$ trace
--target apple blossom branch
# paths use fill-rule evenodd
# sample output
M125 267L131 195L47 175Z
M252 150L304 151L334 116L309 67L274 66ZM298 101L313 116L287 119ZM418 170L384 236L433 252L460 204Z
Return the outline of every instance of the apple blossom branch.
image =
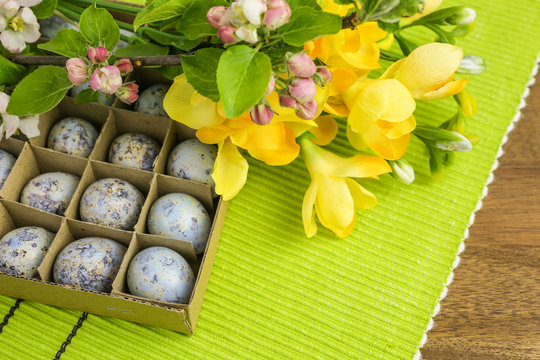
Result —
M48 65L65 66L66 62L69 58L62 56L24 56L18 55L16 56L6 56L7 59L15 63L22 65ZM143 56L127 57L135 67L148 66L157 66L161 65L165 66L176 65L181 65L181 55L165 55L163 56Z

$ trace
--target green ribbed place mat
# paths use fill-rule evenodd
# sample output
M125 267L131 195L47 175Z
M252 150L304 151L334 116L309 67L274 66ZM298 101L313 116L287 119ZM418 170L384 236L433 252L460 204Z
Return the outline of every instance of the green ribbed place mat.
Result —
M472 214L482 193L500 144L516 112L540 49L540 2L536 0L506 1L471 0L465 4L476 9L478 14L475 31L459 43L469 53L485 56L489 69L479 77L473 77L467 88L477 98L479 112L469 124L470 132L481 135L482 141L471 153L456 155L456 162L440 181L432 181L426 176L427 168L417 176L418 181L407 187L383 175L381 182L363 182L380 201L374 210L361 212L355 230L347 239L337 239L322 226L314 239L304 238L301 217L301 202L310 179L299 160L286 167L269 168L251 159L248 183L239 196L231 203L195 335L190 337L164 330L92 315L84 323L61 359L340 359L411 359L415 354L443 289ZM52 359L81 314L24 301L0 336L0 359ZM451 116L455 105L450 101L420 104L416 113L420 122L439 123ZM407 157L418 165L425 164L424 149L414 141ZM342 136L330 147L342 154L352 153ZM0 297L0 320L15 300ZM450 0L445 6L466 3Z

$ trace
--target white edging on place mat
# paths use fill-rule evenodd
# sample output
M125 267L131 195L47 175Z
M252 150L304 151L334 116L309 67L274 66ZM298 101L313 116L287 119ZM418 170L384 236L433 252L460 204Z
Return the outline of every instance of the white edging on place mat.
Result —
M482 195L478 202L475 210L471 215L467 229L465 230L463 239L459 247L454 261L452 267L452 271L448 277L444 288L442 291L436 306L432 314L419 346L413 360L421 360L422 358L421 349L426 343L428 339L427 333L433 328L434 322L433 318L440 312L440 303L446 296L448 292L448 288L454 279L454 271L460 262L460 254L465 250L465 241L469 236L469 228L474 224L476 212L482 208L483 200L488 195L488 186L494 179L494 171L498 168L499 164L498 160L504 153L503 147L508 140L508 136L515 127L515 124L520 120L522 110L526 105L526 99L530 92L530 88L534 83L539 69L540 59L540 53L537 57L537 61L530 76L530 79L524 90L520 103L518 107L518 111L509 125L500 145L497 154L497 156L490 171L488 178L483 190Z

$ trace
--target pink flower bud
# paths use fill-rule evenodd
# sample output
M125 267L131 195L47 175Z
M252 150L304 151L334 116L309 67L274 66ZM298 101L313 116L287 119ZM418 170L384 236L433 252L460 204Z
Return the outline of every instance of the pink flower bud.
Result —
M116 96L122 101L126 103L130 104L134 102L138 99L138 85L133 83L130 83L123 86L116 92Z
M295 98L298 102L302 104L307 102L313 99L316 93L316 87L314 81L310 78L295 78L291 83L288 89L291 96Z
M271 75L268 86L265 92L265 96L269 96L273 91L275 87L275 79L273 75Z
M250 115L253 122L259 125L268 125L271 121L274 115L274 114L271 108L267 105L262 104L258 104L251 110Z
M77 85L81 85L88 81L88 73L87 66L86 62L82 59L78 58L71 58L66 61L66 68L68 73L68 77L72 84Z
M268 0L267 3L268 9L265 14L263 21L265 26L271 30L275 30L289 21L291 14L291 10L289 5L286 1L282 0Z
M93 63L100 63L105 61L109 57L109 53L107 49L101 46L94 48L88 48L87 52L87 56L89 60Z
M317 105L316 101L312 100L305 103L299 105L295 112L298 117L301 118L305 120L310 120L314 118L317 114Z
M115 64L115 65L120 71L122 75L125 75L133 71L133 66L130 60L126 58L120 58Z
M289 58L287 63L288 67L290 73L296 76L304 78L308 78L312 76L317 71L317 67L313 61L308 55L299 53L294 55Z
M253 25L247 24L249 25L244 25L239 28L236 30L235 35L240 39L246 42L253 44L257 43L258 40L257 27Z
M217 6L210 8L207 13L207 19L211 26L215 28L219 28L222 24L221 25L221 21L225 14L227 10L227 8L223 6Z
M317 74L319 79L320 79L321 85L325 85L331 82L332 78L332 74L328 69L323 67L319 67L317 70Z
M267 5L265 0L236 0L235 3L242 8L241 9L244 16L248 21L250 23L256 26L261 26L261 16L267 9Z
M107 94L112 94L116 92L120 88L122 84L122 80L120 70L116 66L112 65L108 65L100 69L96 69L92 74L90 78L90 85L92 89L96 91L99 90Z
M236 30L236 28L231 26L222 26L218 29L217 36L218 38L225 43L234 43L238 41L234 34Z
M298 105L297 101L291 96L287 95L283 95L279 97L280 105L283 107L296 108Z

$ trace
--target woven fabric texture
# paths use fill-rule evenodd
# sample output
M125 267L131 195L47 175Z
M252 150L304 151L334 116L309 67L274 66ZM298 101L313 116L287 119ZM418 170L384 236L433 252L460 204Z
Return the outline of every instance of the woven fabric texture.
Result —
M504 1L470 0L466 5L475 8L478 14L474 32L457 42L467 53L484 56L489 67L482 76L471 77L467 89L477 98L479 112L468 124L469 132L480 135L482 142L469 153L457 154L455 164L447 170L443 179L434 181L429 178L426 151L418 141L412 141L406 157L420 169L415 183L407 187L386 175L379 181L363 181L363 185L377 195L379 202L375 210L358 212L357 227L347 239L338 239L320 225L318 235L311 240L304 237L301 216L301 203L309 182L309 176L300 159L288 166L271 168L251 159L248 182L240 195L231 202L195 334L191 337L168 331L90 314L64 353L63 359L413 359L450 273L471 216L481 196L502 139L515 114L540 49L540 2L536 0ZM0 336L0 359L52 359L82 314L24 300ZM433 103L420 103L416 112L419 123L439 124L454 114L454 101L446 100ZM329 148L345 156L353 153L344 137L338 137ZM0 296L0 320L16 300ZM414 35L417 39L434 40L433 33L422 32ZM462 1L447 1L446 6L466 3Z

